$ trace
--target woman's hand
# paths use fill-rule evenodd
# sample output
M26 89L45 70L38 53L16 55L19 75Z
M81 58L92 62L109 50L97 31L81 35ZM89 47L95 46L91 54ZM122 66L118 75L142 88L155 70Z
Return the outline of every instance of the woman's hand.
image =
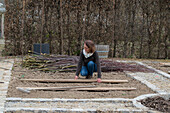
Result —
M78 79L78 76L75 76L75 80Z
M101 78L98 78L97 81L99 83L101 83Z

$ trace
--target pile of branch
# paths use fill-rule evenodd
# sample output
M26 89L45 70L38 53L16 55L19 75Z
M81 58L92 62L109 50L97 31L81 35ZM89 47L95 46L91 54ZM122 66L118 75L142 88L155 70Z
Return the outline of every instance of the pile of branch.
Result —
M49 72L75 72L77 68L78 60L79 62L79 57L77 56L66 56L62 55L58 56L50 55L30 55L25 57L23 64L24 67L27 67L31 69L36 69L40 71ZM140 72L154 72L154 71L145 67L141 65L137 65L119 62L114 61L106 59L100 59L101 67L101 71L104 72L108 72L119 71L123 72L123 71Z
M55 71L62 72L70 72L75 71L77 66L78 58L77 56L60 56L44 55L32 55L30 56L26 56L23 63L23 67L28 67L30 69L36 69L40 71L49 72L49 71L52 72L57 72Z

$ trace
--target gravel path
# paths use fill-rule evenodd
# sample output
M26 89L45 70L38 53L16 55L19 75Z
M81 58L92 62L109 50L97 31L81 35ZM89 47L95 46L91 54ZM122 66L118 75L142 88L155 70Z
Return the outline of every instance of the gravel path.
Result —
M127 109L131 110L135 109L135 108L132 103L132 101L128 100L129 101L121 100L116 100L102 99L97 101L91 100L84 100L86 99L75 100L67 99L69 100L55 99L44 100L44 103L42 98L40 101L39 99L30 101L31 99L28 101L20 100L22 101L13 101L9 99L8 100L5 107L7 107L9 109L15 109L20 107L21 108L33 108L35 109L40 107L40 105L43 109L48 107L50 109L56 108L65 109L84 109L85 111L92 110L110 111L113 111L115 109L120 109L120 106L123 109Z
M139 112L143 113L148 111L137 108L133 105L133 99L125 99L121 98L115 99L33 99L29 98L25 99L15 98L8 98L5 106L6 110L6 112L23 110L24 111L33 111L42 112L43 110L46 111L65 112L98 112L96 111L105 112L110 112L108 111L117 112Z
M145 84L153 90L159 93L170 93L170 79L167 78L159 74L155 73L146 73L148 74L144 73L128 73L126 74L134 78L139 80L143 83Z
M12 59L7 59L3 60L5 59L0 59L0 113L3 113L4 109L4 106L6 98L8 87L9 82L10 80L12 67L13 67L14 60Z

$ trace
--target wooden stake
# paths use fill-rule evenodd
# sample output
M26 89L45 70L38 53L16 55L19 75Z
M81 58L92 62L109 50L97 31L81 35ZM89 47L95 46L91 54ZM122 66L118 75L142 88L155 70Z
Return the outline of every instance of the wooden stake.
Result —
M73 89L71 90L84 91L127 91L136 90L136 88L131 88L121 87L123 88L119 87L114 87L116 88L110 87L98 87L96 88L81 88Z
M136 88L132 88L120 87L114 87L116 88L112 87L103 87L89 86L73 86L71 87L16 87L16 89L23 91L21 92L25 92L29 91L30 92L32 90L45 90L60 91L72 90L75 91L129 91L136 90Z
M168 74L170 74L170 71L168 71Z
M81 79L76 80L72 79L20 79L21 81L25 81L40 82L52 82L67 83L88 83L97 82L97 80L91 79L87 80L89 79L85 80L87 79L83 80L79 80ZM126 83L129 81L127 80L101 80L101 83Z
M93 88L98 86L72 86L70 87L16 87L16 89L30 90L28 91L33 90L56 90L61 91L62 90L63 91L72 89L81 88Z
M170 63L160 63L162 67L170 67Z

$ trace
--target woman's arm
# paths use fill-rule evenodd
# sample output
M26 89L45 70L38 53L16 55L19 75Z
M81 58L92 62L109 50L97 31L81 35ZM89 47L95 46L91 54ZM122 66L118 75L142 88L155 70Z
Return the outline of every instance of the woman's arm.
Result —
M101 70L100 61L97 51L95 54L95 61L97 65L98 78L101 78Z
M81 71L83 60L83 52L81 52L78 64L76 72L76 76L79 76L80 71Z

